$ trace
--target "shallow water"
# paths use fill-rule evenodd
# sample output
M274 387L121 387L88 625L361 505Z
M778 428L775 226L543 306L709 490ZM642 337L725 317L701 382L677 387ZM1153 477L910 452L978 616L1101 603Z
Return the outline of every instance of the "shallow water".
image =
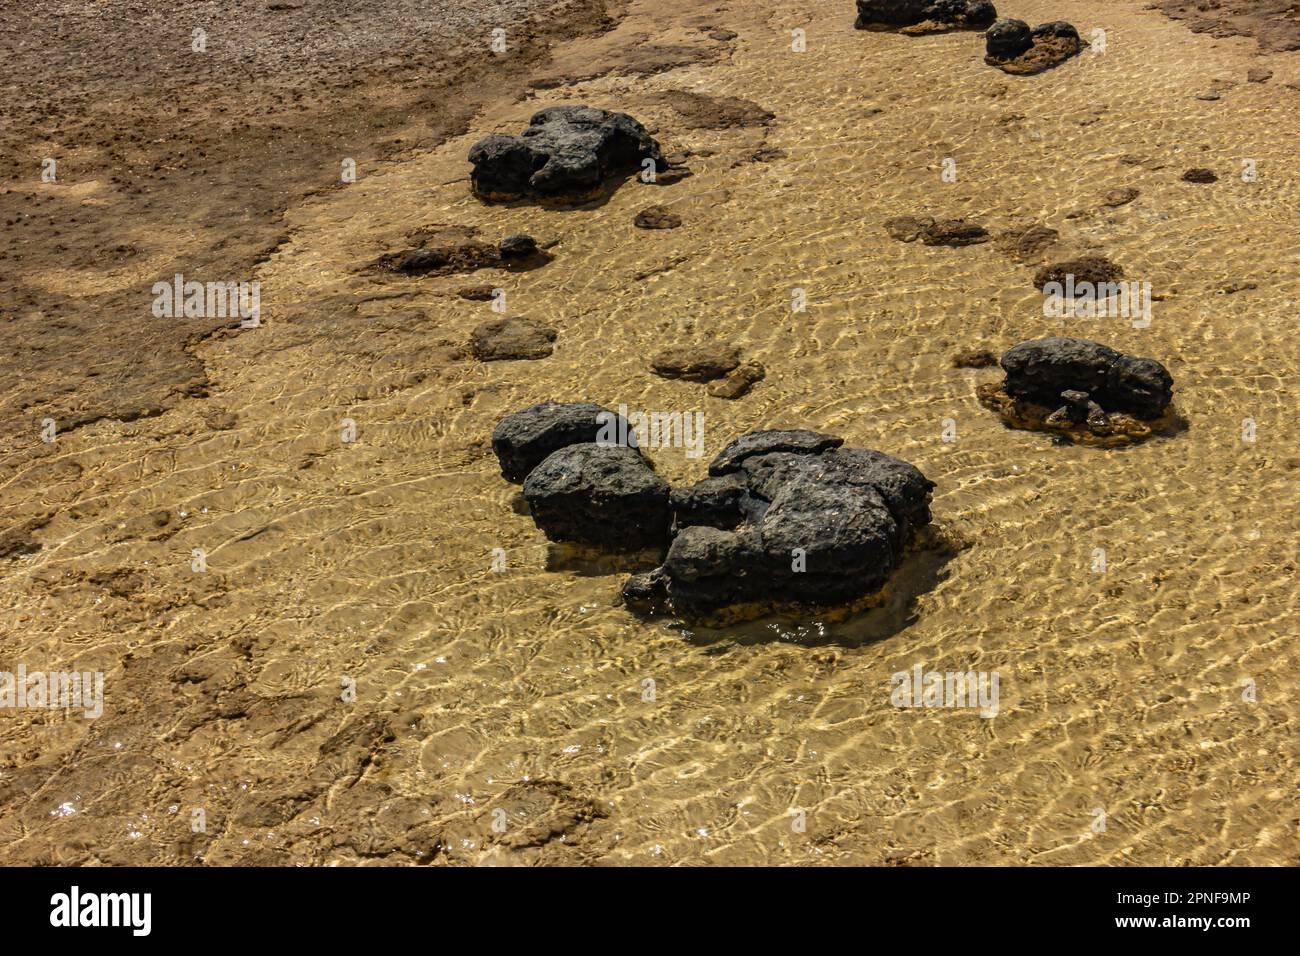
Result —
M909 37L853 31L850 2L809 2L779 11L745 0L705 18L739 34L729 61L547 89L481 117L469 133L428 154L384 166L291 212L292 240L261 268L264 326L202 346L214 392L152 420L98 423L67 437L6 493L44 495L62 509L42 533L43 551L15 562L0 586L12 639L28 666L106 671L104 717L6 718L0 728L1 858L114 862L305 863L1296 864L1296 577L1300 458L1293 441L1297 294L1294 90L1245 83L1249 42L1212 40L1129 4L1025 3L1017 16L1107 29L1108 47L1036 78L1007 77L983 64L976 34ZM497 471L487 437L504 414L547 398L706 414L705 456L666 447L649 453L670 482L693 481L728 440L755 427L811 427L909 459L935 482L935 521L969 546L942 566L920 568L914 600L840 621L769 619L718 631L636 619L618 604L622 575L552 570L551 551ZM996 371L952 368L953 354L1054 334L1078 334L1167 364L1187 431L1120 451L1056 445L1045 435L1006 429L974 397ZM606 202L575 210L483 205L468 196L466 151L484 133L519 129L537 108L572 101L628 111L648 124L667 150L690 149L693 176L669 187L626 182ZM1061 231L1058 259L1082 250L1106 254L1155 293L1153 321L1044 319L1031 262L1014 262L991 243L958 249L892 241L882 223L904 213L968 217L996 232L1036 220ZM555 243L553 263L535 271L416 279L372 275L361 268L419 227L470 224L489 240L520 231ZM737 403L649 373L647 357L668 343L711 337L737 343L768 377ZM508 310L560 329L552 358L479 364L460 353L472 327L494 314L453 291L482 281L506 288ZM999 712L891 707L891 676L914 668L999 673ZM768 127L690 130L654 93L672 89L751 99L777 115ZM605 43L674 42L691 31L658 7L638 3ZM632 216L656 202L683 216L677 230L635 230ZM160 541L123 524L158 509L178 516ZM1215 102L1193 98L1219 77L1238 81ZM1106 191L1138 187L1134 203L1103 209ZM1192 165L1220 172L1214 185L1179 181ZM235 427L216 431L203 420L216 409L234 413ZM808 52L788 49L793 28L806 29ZM1241 182L1242 160L1254 159L1259 181ZM194 548L205 550L208 572L190 571ZM807 311L790 311L793 289L806 290ZM956 159L957 182L941 180L944 158ZM747 162L763 146L785 155Z

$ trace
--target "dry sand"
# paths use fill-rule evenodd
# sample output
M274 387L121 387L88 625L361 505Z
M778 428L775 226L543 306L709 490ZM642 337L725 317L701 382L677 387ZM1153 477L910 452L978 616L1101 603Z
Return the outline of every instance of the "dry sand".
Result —
M1297 270L1294 53L1259 54L1251 38L1214 38L1131 3L1026 2L1004 14L1106 29L1107 46L1038 77L1008 77L984 65L976 34L907 37L854 31L852 2L631 3L613 30L554 46L550 60L525 64L530 93L499 98L443 144L362 162L358 182L294 199L303 175L284 184L283 240L245 276L262 282L262 327L212 336L191 320L153 319L147 287L179 263L201 277L216 218L230 236L267 228L254 211L219 219L235 183L224 177L187 221L111 182L9 186L55 223L67 209L133 212L125 242L175 246L118 267L104 260L110 217L58 228L78 257L53 270L20 231L14 348L57 326L33 373L22 354L6 370L6 435L0 669L104 671L104 716L16 711L0 716L0 863L1297 864L1296 578L1300 459L1294 440ZM499 475L487 439L502 415L545 398L706 413L706 457L650 453L670 481L690 481L731 437L756 427L813 427L911 460L936 482L935 520L968 547L892 606L840 622L770 619L718 631L642 622L619 606L620 574L560 565ZM993 370L953 368L954 354L1065 332L1165 362L1188 430L1121 451L1054 445L1045 435L1006 430L974 397ZM689 150L692 176L672 185L623 184L608 201L573 210L483 205L468 196L466 151L482 134L517 130L539 107L578 102L624 110L645 121L668 150ZM363 267L435 225L475 227L486 240L525 231L549 243L556 260L537 271L410 279ZM1155 293L1153 321L1046 319L1030 277L1045 259L1104 253ZM737 403L649 374L646 358L664 345L707 338L736 342L768 377ZM494 313L454 291L483 282L507 289L508 311L558 328L554 355L536 362L475 363L464 349L471 329ZM1059 244L1019 262L994 243L954 249L893 241L884 220L912 213L971 219L998 233L1038 221L1060 231ZM919 665L1000 673L999 714L892 708L889 676ZM144 379L163 383L150 417L85 415L49 445L38 440L39 421ZM722 129L679 111L672 91L748 99L775 116L744 112ZM190 355L203 398L113 363L124 353L168 368ZM679 229L640 231L632 218L653 203L682 216ZM85 319L102 294L131 319L111 333ZM64 347L71 339L110 370L86 383ZM332 168L342 149L318 144L293 157ZM1180 181L1189 166L1216 169L1212 185ZM1128 186L1140 196L1110 208L1105 194ZM1264 65L1278 78L1249 84L1246 71ZM793 289L807 290L807 312L789 311ZM793 29L806 30L807 52L790 50ZM394 116L424 121L414 101Z

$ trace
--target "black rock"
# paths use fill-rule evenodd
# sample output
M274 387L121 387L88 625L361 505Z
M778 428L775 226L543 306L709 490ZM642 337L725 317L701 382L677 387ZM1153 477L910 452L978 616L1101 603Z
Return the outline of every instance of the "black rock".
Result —
M535 198L584 199L598 195L606 178L640 168L646 159L653 160L656 170L666 168L659 145L638 121L626 114L582 106L551 107L534 114L527 129L517 136L495 134L478 141L470 151L472 189L481 199L510 200L525 197Z
M506 417L496 426L491 439L492 448L500 463L503 477L512 482L523 481L534 468L555 451L570 445L596 442L607 422L619 422L616 415L591 402L565 403L546 402L523 409ZM635 444L635 434L623 421L621 434L628 436L629 444Z
M933 485L917 468L902 460L871 449L841 449L831 454L793 454L782 452L752 456L745 459L743 468L752 497L742 503L747 515L762 517L768 501L775 501L783 488L815 482L874 489L881 494L898 527L897 543L901 545L911 531L928 523L931 517L928 508L929 495Z
M909 463L873 450L841 448L838 437L803 430L753 432L733 442L710 467L711 477L672 497L678 529L661 567L631 578L622 591L627 604L637 610L701 617L743 604L763 608L783 604L837 605L847 603L879 589L897 566L914 533L930 520L929 501L934 485Z
M986 43L985 62L1013 75L1032 75L1054 68L1080 53L1084 47L1076 29L1067 22L1057 21L1041 24L1031 30L1024 21L1009 19L998 19L985 33Z
M707 526L723 529L730 529L739 525L745 518L745 504L749 496L745 477L737 472L722 476L705 478L689 488L672 490L670 499L676 527Z
M843 439L836 436L805 430L764 430L745 434L725 447L709 465L709 474L713 476L723 475L738 469L747 457L775 452L788 452L800 454L815 454L843 445Z
M529 473L522 490L536 525L553 541L574 542L616 552L663 547L668 538L670 519L668 486L637 448L586 443L569 445L551 454Z
M1088 398L1107 412L1123 412L1145 419L1160 418L1172 400L1172 378L1163 365L1153 359L1131 357L1096 342L1074 338L1057 336L1020 343L1003 354L1000 364L1007 375L1003 387L1012 399L1025 400L1051 408L1059 407L1065 392L1075 391L1087 393Z
M1000 59L1012 59L1027 51L1033 45L1033 33L1027 23L1021 20L1010 18L1004 18L996 21L985 33L986 55Z
M1054 21L1038 25L1032 29L1031 35L1036 40L1042 38L1059 38L1081 40L1077 30L1072 24L1064 21Z
M860 29L873 25L905 26L921 22L926 18L924 12L929 4L924 0L856 0L857 18L855 26Z
M872 26L906 27L925 23L956 28L979 29L991 23L997 18L994 6L989 0L856 0L857 18L855 25L859 30Z
M534 255L538 252L538 245L534 238L525 234L516 234L503 238L499 244L499 251L502 258L522 258Z

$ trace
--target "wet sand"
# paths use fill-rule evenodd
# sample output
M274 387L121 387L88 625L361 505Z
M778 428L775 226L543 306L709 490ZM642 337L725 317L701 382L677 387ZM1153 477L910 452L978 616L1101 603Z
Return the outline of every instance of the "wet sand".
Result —
M1136 4L1027 3L1004 14L1106 29L1108 44L1040 77L1008 77L986 66L974 34L910 37L854 31L852 3L632 4L613 30L562 44L528 69L527 95L499 97L442 144L364 163L358 181L286 204L279 241L252 273L262 284L262 327L220 334L148 315L148 285L208 245L198 239L132 266L130 282L98 262L104 237L66 227L88 256L73 278L28 261L25 307L105 286L169 343L183 337L204 397L172 395L147 417L94 415L47 446L33 435L47 405L71 409L89 393L52 339L44 381L65 383L63 399L11 380L5 399L27 417L6 452L5 507L12 533L0 585L0 654L6 665L105 672L103 717L21 711L0 717L0 862L142 864L1296 864L1296 577L1300 458L1290 437L1297 374L1294 130L1296 53L1258 54L1254 40L1203 35ZM718 631L636 619L617 600L624 575L560 563L499 475L487 438L503 415L545 398L706 413L706 456L652 450L657 469L675 484L697 479L726 441L753 427L813 427L910 460L936 482L935 521L966 548L942 566L916 568L891 606L842 621L767 619ZM993 370L953 368L954 354L1053 334L1090 337L1168 365L1186 432L1118 451L1054 445L1045 435L1007 430L974 396ZM482 204L468 196L468 147L487 132L516 130L545 105L579 102L631 112L694 173L671 186L626 182L605 201L573 210ZM365 268L433 226L473 227L486 240L524 231L551 245L552 263L531 272L407 278ZM1031 275L1045 260L1104 253L1154 290L1154 321L1046 319ZM649 373L646 359L665 345L708 338L733 342L768 369L765 381L736 403ZM508 311L558 328L554 355L537 362L477 363L465 349L471 328L495 314L455 290L484 282L506 289ZM973 219L997 234L1037 221L1060 231L1058 245L1019 261L995 243L956 249L893 241L884 220L912 213ZM922 666L999 672L1000 713L892 708L890 676ZM774 115L715 128L675 109L672 91L748 99ZM633 216L656 203L682 216L676 230L636 230ZM1215 168L1218 183L1183 183L1187 167ZM163 348L122 329L142 361ZM1245 72L1264 63L1278 79L1248 84ZM1140 196L1114 208L1103 197L1127 186ZM793 289L806 290L807 312L790 313ZM808 52L790 51L793 29L806 30ZM1254 159L1259 181L1241 181L1242 160Z

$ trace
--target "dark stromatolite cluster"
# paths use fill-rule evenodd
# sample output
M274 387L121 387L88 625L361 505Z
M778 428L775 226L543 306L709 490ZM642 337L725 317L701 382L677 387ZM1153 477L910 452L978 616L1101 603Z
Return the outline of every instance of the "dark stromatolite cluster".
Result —
M985 33L986 47L985 62L1013 75L1031 75L1053 68L1081 52L1083 44L1075 27L1063 20L1045 23L1031 29L1023 20L1006 18L997 20Z
M609 412L590 403L545 403L506 417L493 434L493 445L508 480L524 479L523 493L536 523L548 538L618 552L658 548L664 559L655 570L631 576L622 589L625 602L636 611L703 618L743 608L759 611L784 605L844 606L879 591L902 560L917 531L930 523L929 505L933 484L911 464L875 450L843 448L840 437L804 430L769 430L747 433L728 445L709 465L709 476L689 488L670 489L635 446L605 443L600 434L634 433Z
M472 192L484 200L505 201L526 198L541 200L581 201L599 195L607 178L644 168L648 159L658 171L666 168L659 145L638 121L627 114L583 106L563 106L545 109L533 115L527 128L519 135L492 134L476 143L470 150Z
M1167 368L1154 359L1129 356L1101 344L1083 339L1058 336L1020 343L1003 354L1000 364L1007 377L1001 385L984 385L979 388L979 399L1013 426L1057 432L1086 444L1120 444L1146 437L1170 421L1173 383Z
M993 23L997 16L995 6L988 0L856 0L857 18L854 26L859 29L893 29L909 33L923 33L957 29L981 29Z

